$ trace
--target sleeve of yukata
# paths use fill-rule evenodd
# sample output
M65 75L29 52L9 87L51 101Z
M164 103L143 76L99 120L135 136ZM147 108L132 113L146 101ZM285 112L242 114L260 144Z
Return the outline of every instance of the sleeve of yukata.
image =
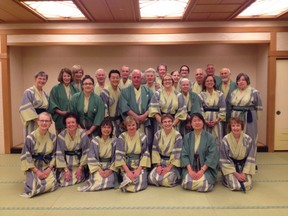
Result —
M160 151L159 148L159 144L161 133L161 131L157 131L155 135L154 136L152 148L152 164L160 164L161 160L161 159L159 151Z
M174 147L172 151L172 153L170 157L170 163L177 167L180 167L181 161L181 153L183 144L183 140L181 134L178 132L175 138L175 142Z
M126 156L125 147L125 142L123 134L122 133L116 141L115 161L115 167L123 167L121 166L126 165L125 156Z
M160 91L155 91L151 99L149 107L149 117L155 117L155 114L161 114L161 110L160 106L161 108L160 95Z
M151 161L148 145L147 140L147 136L143 134L140 135L142 145L141 150L141 156L139 166L146 167L151 167Z
M66 159L65 154L65 145L66 147L65 138L65 131L63 131L58 135L57 142L56 159L56 167L59 168L63 168L67 167Z
M190 162L190 153L189 149L190 151L189 139L191 135L190 133L186 135L185 135L182 149L181 156L181 167L185 167L185 169L188 164L192 164Z
M109 103L110 95L108 90L107 89L103 89L103 90L100 94L100 98L101 98L105 106L105 117L109 116Z
M219 160L219 154L216 147L215 139L212 135L205 131L201 131L203 132L201 133L205 132L206 136L208 136L207 138L207 142L206 157L204 163L205 164L209 167L215 170L217 168Z
M249 146L247 148L247 158L242 172L246 174L249 174L254 175L255 173L256 162L255 155L256 151L255 149L255 145L253 144L253 140L247 135L245 134L244 138L244 142L248 145L245 146Z
M221 169L223 173L223 175L227 175L236 172L234 164L230 157L229 153L230 151L227 135L223 138L222 143L220 146L220 158L219 162Z
M80 145L82 149L82 155L80 161L80 166L84 166L87 165L88 161L88 156L90 144L90 140L88 136L86 134L84 130L81 132Z
M31 88L26 90L25 90L21 103L21 105L19 111L22 122L25 124L30 121L34 119L38 118L38 116L33 105L33 101L35 100L34 94Z
M34 162L32 158L33 145L34 141L34 137L30 135L28 135L25 139L24 147L23 147L20 159L21 163L21 170L23 171L27 171L31 168L35 167L34 164Z
M226 103L224 98L224 94L223 93L219 91L219 109L218 118L222 119L221 120L221 121L225 121L226 119Z
M181 93L179 93L177 94L178 102L178 107L177 111L175 115L175 119L176 118L180 120L186 120L187 116L187 106L185 100L185 99Z
M99 170L101 166L100 166L99 149L99 145L98 140L96 137L92 139L88 155L88 165L90 172L90 173L94 173L98 171Z

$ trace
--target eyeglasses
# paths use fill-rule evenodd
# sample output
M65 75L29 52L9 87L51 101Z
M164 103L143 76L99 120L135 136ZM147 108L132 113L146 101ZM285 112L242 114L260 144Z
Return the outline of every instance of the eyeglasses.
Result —
M83 83L84 86L93 85L95 84L92 83Z
M172 79L163 79L163 81L172 81Z
M40 123L47 123L51 122L51 120L39 120Z

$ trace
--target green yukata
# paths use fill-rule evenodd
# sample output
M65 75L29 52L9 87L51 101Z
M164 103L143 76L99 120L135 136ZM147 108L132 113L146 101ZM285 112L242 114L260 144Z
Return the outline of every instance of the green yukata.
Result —
M26 137L24 147L23 147L20 160L21 160L21 170L25 172L26 177L25 184L25 194L22 196L29 197L33 197L40 194L53 191L57 189L58 185L56 177L56 171L54 168L56 164L55 162L56 144L56 136L48 131L44 137L40 136L39 129L37 129ZM37 173L33 173L32 168L36 168L42 172L50 166L54 166L53 167L48 177L44 180L40 180L36 174Z
M24 136L26 137L30 134L36 129L39 128L37 124L34 120L38 118L38 115L42 112L47 110L48 106L48 96L44 91L40 92L39 91L35 86L33 86L28 89L25 90L24 93L22 100L21 105L19 109L20 117L24 125L25 130L24 131Z
M87 169L87 161L90 144L90 140L83 129L77 127L76 133L74 138L71 137L67 129L63 130L58 136L57 140L56 163L56 167L61 169L59 179L61 186L70 186L84 181L88 173L84 173ZM83 167L83 174L81 179L76 178L75 174L80 165ZM69 169L72 175L69 182L65 181L65 174L64 167Z
M158 186L172 187L178 185L180 178L180 174L179 169L181 161L181 154L183 142L181 134L173 128L169 134L165 133L164 129L159 130L155 135L152 148L152 162L155 166L149 174L148 179L149 184L152 184ZM166 167L173 163L173 168L168 172L164 175L159 175L157 172L157 164L159 164L163 167Z
M65 87L65 85L61 83L59 83L53 87L50 93L48 111L50 112L55 123L56 130L59 134L65 127L63 123L63 116L59 115L55 110L58 109L62 111L68 111L69 107L69 104L72 97L75 93L79 92L80 91L71 84L68 85L70 86Z
M138 129L133 139L131 140L127 132L122 133L117 140L116 151L115 167L121 168L121 173L123 177L123 180L120 185L121 190L125 192L137 192L146 189L148 184L147 181L148 173L146 168L150 168L151 165L149 149L148 148L146 135L140 133ZM138 177L132 181L127 176L122 168L126 164L130 170L133 171L137 169L140 165L143 168L142 171Z
M80 117L80 124L83 129L88 130L90 129L92 125L99 126L101 126L100 125L104 118L105 112L105 107L103 102L99 96L92 92L89 99L87 112L84 109L84 101L85 96L83 92L79 92L75 94L74 94L70 102L70 104L69 108L70 112L74 112L76 114ZM94 136L98 135L97 134L97 130L94 130L92 134Z
M181 166L183 167L182 174L182 181L181 185L184 189L189 190L195 190L201 192L207 192L212 190L216 181L217 177L217 171L219 156L219 154L216 148L215 140L211 134L204 130L202 130L201 134L197 136L194 131L191 132L185 135L184 140L182 151L181 160ZM201 179L196 180L191 177L188 172L187 167L189 163L194 171L200 170L202 166L207 165L208 167Z
M237 179L233 174L235 172L242 173L246 173L246 181L242 183L242 187L245 186L245 191L252 189L252 177L255 173L256 162L255 155L255 147L251 138L246 134L242 132L238 141L238 143L231 132L224 137L220 150L220 166L223 176L222 183L231 190L244 190L241 188L241 184Z
M88 156L88 165L90 173L89 178L86 182L87 185L78 188L78 191L86 192L87 191L96 191L109 189L113 188L117 188L119 184L118 181L118 177L116 173L119 170L115 168L115 162L116 140L117 138L109 138L105 140L101 137L97 136L91 140L91 145ZM101 176L99 171L100 169L104 170L112 170L112 173L108 177L104 178Z

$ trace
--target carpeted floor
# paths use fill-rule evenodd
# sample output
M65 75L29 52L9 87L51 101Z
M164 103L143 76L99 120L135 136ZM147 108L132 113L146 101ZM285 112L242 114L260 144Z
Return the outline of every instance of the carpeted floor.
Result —
M77 192L78 185L59 189L54 192L45 194L32 198L26 198L20 197L24 187L24 175L20 170L19 154L4 155L0 155L0 188L1 192L0 199L0 216L12 215L14 216L21 215L38 216L67 215L72 216L101 215L115 215L119 216L123 215L138 216L155 215L159 216L163 215L168 216L172 215L177 216L183 215L216 216L224 216L229 215L238 216L259 215L288 216L288 153L261 153L257 154L258 173L253 177L254 183L254 188L245 194L242 192L234 192L230 191L218 182L212 192L208 193L202 193L187 191L180 188L180 186L173 188L159 188L150 186L144 191L134 194L128 193L124 193L118 190L113 190L97 192Z

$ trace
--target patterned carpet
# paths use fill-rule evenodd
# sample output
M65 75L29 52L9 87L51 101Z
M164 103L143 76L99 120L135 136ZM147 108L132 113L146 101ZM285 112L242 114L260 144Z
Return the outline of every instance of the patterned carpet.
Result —
M118 190L113 190L97 192L77 192L78 185L59 189L54 192L45 194L32 198L26 198L20 197L24 187L24 175L20 170L19 154L4 155L0 155L0 188L1 192L0 201L0 215L11 215L15 216L20 215L38 216L67 215L72 216L101 215L135 215L140 216L145 215L163 215L167 216L174 215L199 215L203 216L248 215L273 215L288 216L288 153L261 153L257 155L258 172L253 178L254 184L254 188L245 194L242 192L233 192L224 187L218 182L212 192L208 193L202 193L186 191L179 187L171 188L159 188L150 186L144 191L134 194L128 193L124 193Z

